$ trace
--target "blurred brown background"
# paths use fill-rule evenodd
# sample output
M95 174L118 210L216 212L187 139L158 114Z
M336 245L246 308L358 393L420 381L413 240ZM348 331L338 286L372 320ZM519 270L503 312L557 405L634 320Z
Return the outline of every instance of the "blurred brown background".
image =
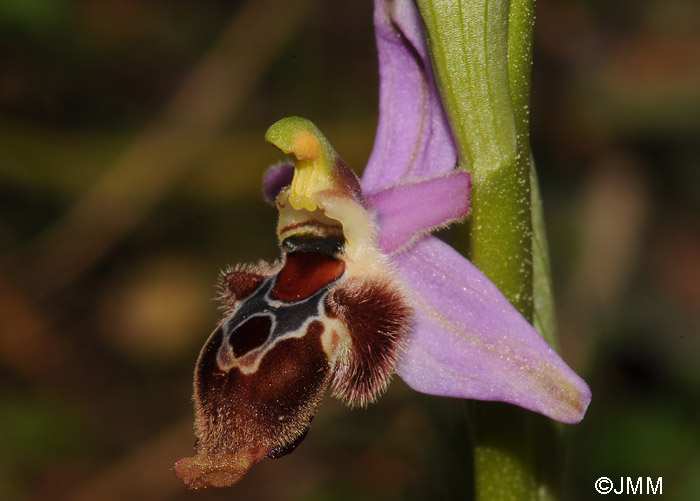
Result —
M370 2L177 0L144 2L137 0L3 0L0 11L0 499L154 499L455 499L468 489L468 443L463 402L415 394L397 379L386 396L367 410L350 411L326 398L305 442L289 457L261 462L236 488L190 493L172 476L171 463L192 451L191 374L199 349L219 317L213 298L218 269L232 263L276 258L275 211L261 200L261 178L266 167L280 158L262 138L267 127L281 117L299 113L317 122L351 166L360 171L370 152L376 123L377 77ZM563 356L592 385L594 400L583 423L568 430L567 500L594 498L593 482L600 476L662 476L666 499L700 500L700 160L700 4L694 0L599 1L539 0L533 96L533 148L539 171L549 232Z

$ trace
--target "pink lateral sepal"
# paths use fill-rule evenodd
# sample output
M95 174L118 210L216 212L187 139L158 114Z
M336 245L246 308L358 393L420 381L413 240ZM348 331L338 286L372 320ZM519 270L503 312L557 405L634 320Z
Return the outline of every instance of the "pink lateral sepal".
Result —
M418 391L435 395L512 403L566 423L577 423L582 419L591 398L590 388L561 358L507 300L493 283L484 276L477 268L448 245L434 237L428 235L407 251L395 256L394 261L400 275L414 292L415 314L413 329L404 354L397 367L398 373L407 384Z

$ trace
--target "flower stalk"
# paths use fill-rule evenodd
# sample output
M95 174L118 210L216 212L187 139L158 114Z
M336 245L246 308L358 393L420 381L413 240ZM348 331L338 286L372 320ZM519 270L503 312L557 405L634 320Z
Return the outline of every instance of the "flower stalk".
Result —
M532 34L534 22L534 0L416 0L423 20L438 87L457 146L460 166L472 174L471 213L466 251L473 263L496 284L506 297L552 346L557 346L552 304L549 265L536 175L532 164L529 143L530 76L532 61ZM475 489L476 499L556 499L558 490L559 434L552 423L523 410L492 403L474 402L469 406L474 445Z

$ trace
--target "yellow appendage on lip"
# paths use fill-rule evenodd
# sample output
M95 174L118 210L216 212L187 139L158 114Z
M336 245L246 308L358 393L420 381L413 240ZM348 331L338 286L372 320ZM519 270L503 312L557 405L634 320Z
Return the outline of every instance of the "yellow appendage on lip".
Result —
M298 117L289 117L281 120L271 126L266 133L266 139L284 152L293 156L295 169L288 200L292 207L297 210L315 211L318 207L313 198L313 194L334 187L332 171L335 160L335 154L327 140L316 127L308 120Z

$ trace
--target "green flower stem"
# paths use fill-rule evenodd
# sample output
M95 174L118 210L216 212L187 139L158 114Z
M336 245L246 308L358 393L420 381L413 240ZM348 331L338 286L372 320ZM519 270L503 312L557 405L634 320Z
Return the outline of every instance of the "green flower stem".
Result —
M544 218L536 171L534 162L531 157L530 162L531 167L530 172L531 200L532 222L533 288L534 310L533 326L556 351L559 347L550 266L548 246L544 223Z
M539 195L529 149L529 112L534 0L416 0L423 19L438 87L458 146L460 165L471 173L473 181L468 252L471 259L499 288L517 309L544 334L550 343L556 344L549 269ZM521 409L502 404L478 402L470 404L474 445L475 488L477 500L540 500L557 498L559 443L555 427L551 421Z
M531 236L529 181L529 162L519 160L518 129L527 129L517 122L511 95L508 54L509 1L503 0L417 0L425 24L429 47L440 92L458 147L461 165L471 172L473 184L471 210L471 240L470 258L487 275L528 319L532 319Z

